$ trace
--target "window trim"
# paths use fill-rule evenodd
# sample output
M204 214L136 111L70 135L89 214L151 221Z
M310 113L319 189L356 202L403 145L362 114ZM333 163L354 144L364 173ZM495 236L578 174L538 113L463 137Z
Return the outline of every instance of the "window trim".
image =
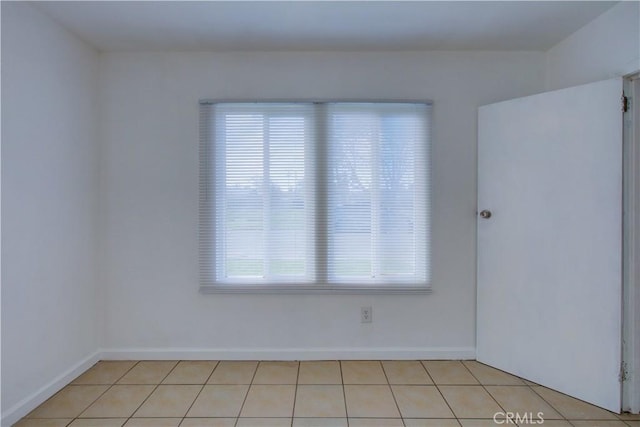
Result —
M431 100L401 99L260 99L245 100L241 99L216 99L207 98L199 100L199 224L198 228L199 242L198 253L200 293L205 294L372 294L403 294L432 294L433 272L426 284L414 285L372 284L328 284L325 277L316 277L316 283L312 284L287 283L277 284L215 284L215 266L205 258L214 252L216 244L215 235L215 189L216 183L212 181L211 165L214 158L215 148L211 143L214 133L211 106L223 103L240 103L251 104L276 103L325 104L334 103L421 104L430 108L427 126L429 145L426 152L428 159L426 176L428 181L425 187L429 193L427 208L432 214L432 186L432 145L431 132L433 116L433 104ZM316 189L319 184L326 194L326 161L323 161L324 167L316 167ZM326 135L325 121L326 110L320 107L319 112L323 117L316 121L317 133L321 141ZM319 251L328 236L316 236L316 261L326 262L326 253ZM316 212L326 209L327 198L315 198L315 208ZM316 226L325 229L327 219L326 215L315 215ZM326 147L322 144L315 144L316 157L327 156ZM433 236L432 231L433 215L427 227L428 235ZM428 242L427 255L431 254L432 239ZM202 229L208 229L209 233L202 233ZM432 261L430 269L434 270ZM320 269L325 273L327 269Z

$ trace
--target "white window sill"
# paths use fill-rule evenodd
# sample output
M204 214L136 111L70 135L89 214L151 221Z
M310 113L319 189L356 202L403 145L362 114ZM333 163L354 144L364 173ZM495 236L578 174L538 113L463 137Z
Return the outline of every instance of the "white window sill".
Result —
M433 292L430 286L376 285L335 285L331 286L323 285L200 285L200 293L205 294L303 294L307 295L312 294L367 294L396 295L408 294L412 295L421 294L429 294Z

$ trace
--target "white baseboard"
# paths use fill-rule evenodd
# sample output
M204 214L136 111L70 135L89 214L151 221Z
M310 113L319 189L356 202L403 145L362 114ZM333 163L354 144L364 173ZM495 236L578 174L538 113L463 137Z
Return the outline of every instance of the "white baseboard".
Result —
M282 349L260 348L210 349L192 348L140 348L118 349L104 349L100 352L102 360L436 360L440 359L451 360L463 360L476 359L475 347L450 347L434 348L430 347L420 348L409 347L411 348L288 348Z
M1 427L6 427L10 426L18 421L69 383L82 373L88 369L101 359L101 352L95 352L74 365L32 394L26 397L2 414L1 423Z

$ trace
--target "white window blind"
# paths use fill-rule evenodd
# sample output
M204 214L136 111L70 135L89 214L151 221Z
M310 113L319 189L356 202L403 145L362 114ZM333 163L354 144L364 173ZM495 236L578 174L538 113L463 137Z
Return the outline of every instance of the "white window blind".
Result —
M263 289L338 290L357 289L425 290L430 284L430 187L429 134L430 106L425 104L389 103L220 103L202 102L200 121L200 253L201 287L205 290L237 291Z
M428 247L429 235L428 182L427 175L429 167L426 121L427 106L411 104L354 104L334 103L327 106L328 127L329 167L328 276L332 283L377 283L382 284L405 283L426 283L428 276Z
M213 106L214 151L213 160L215 191L213 212L215 236L214 248L215 282L224 284L243 283L306 283L312 281L314 276L313 203L313 173L307 173L313 162L313 145L315 129L312 105L296 104L218 104Z

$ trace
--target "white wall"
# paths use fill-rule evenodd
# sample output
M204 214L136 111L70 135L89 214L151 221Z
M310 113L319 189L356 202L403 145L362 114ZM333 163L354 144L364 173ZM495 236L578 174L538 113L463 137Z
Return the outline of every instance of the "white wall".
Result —
M2 2L2 335L2 425L8 424L36 401L47 397L77 369L85 368L98 348L96 284L97 152L97 86L98 54L27 3Z
M475 345L476 110L478 105L539 92L544 86L544 54L483 52L468 53L108 53L102 55L100 92L103 105L103 186L100 190L105 202L105 266L107 317L105 343L110 356L146 355L132 350L167 350L154 356L193 357L311 358L324 357L473 357ZM434 278L432 295L419 296L202 295L198 293L197 262L198 178L198 98L260 99L265 98L372 98L431 99L434 103ZM374 323L363 326L359 320L361 305L373 305Z
M634 1L626 1L619 3L579 30L575 32L547 52L546 81L546 88L550 90L572 86L609 78L623 76L640 70L640 2Z

